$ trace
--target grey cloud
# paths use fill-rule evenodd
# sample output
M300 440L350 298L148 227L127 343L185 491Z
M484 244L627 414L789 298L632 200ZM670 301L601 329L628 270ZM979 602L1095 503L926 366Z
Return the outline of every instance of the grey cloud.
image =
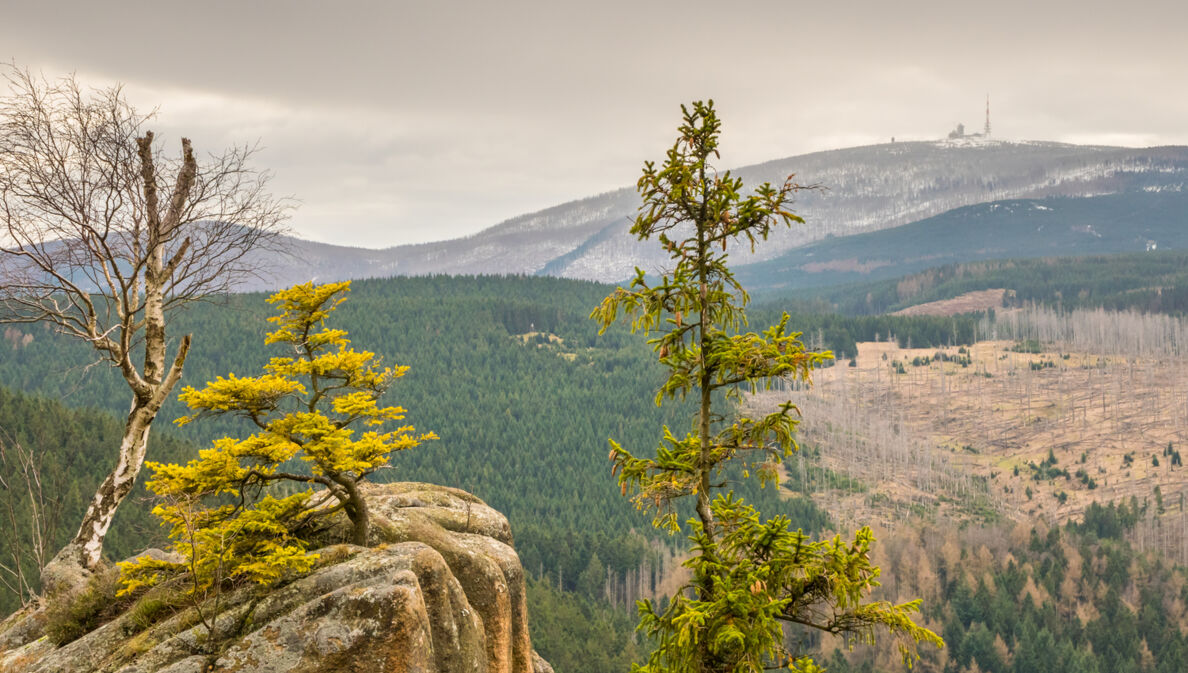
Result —
M956 122L980 126L984 94L991 93L996 132L1003 137L1188 143L1188 98L1182 64L1188 63L1188 5L1172 0L1139 3L1000 0L994 3L884 2L798 3L768 0L723 5L702 0L678 2L353 2L208 0L202 3L6 3L0 31L0 55L53 74L73 70L96 81L126 81L142 106L161 105L160 128L214 146L259 138L267 148L259 160L277 173L277 191L294 194L306 204L293 221L300 232L320 240L381 246L464 234L532 209L630 184L644 159L661 157L676 126L679 102L715 96L725 120L723 165L738 165L855 143L942 136Z

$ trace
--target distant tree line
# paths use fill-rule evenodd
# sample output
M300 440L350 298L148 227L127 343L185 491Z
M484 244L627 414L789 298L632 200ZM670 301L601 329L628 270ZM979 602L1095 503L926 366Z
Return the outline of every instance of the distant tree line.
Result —
M1188 312L1188 251L1152 251L1148 252L1082 257L995 260L945 265L896 279L797 292L802 301L815 301L844 315L873 315L891 312L917 304L952 298L969 292L1001 288L1010 290L1004 300L1003 307L1015 307L1033 304L1065 309L1099 308L1182 315Z

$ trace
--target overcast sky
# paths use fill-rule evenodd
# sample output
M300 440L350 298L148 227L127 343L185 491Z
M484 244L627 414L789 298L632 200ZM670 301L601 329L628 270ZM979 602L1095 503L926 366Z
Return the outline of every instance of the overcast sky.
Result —
M173 140L186 133L199 149L259 140L265 148L257 164L275 172L274 190L302 201L290 224L299 235L321 241L377 247L463 236L517 215L634 183L644 159L660 159L675 133L681 102L714 97L724 122L722 166L736 166L820 150L898 140L940 138L959 122L980 130L989 93L995 137L1141 146L1188 143L1188 5L1184 0L928 2L910 0L854 2L589 0L388 2L271 0L125 2L0 0L0 58L54 76L73 71L86 84L121 82L140 109L160 108L155 128Z

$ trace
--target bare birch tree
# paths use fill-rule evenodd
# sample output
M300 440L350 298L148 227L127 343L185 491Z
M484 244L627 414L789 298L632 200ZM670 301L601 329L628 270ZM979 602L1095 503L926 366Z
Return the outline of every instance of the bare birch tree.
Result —
M181 376L192 337L188 334L171 342L166 330L170 313L187 303L226 291L255 272L252 251L275 241L290 207L287 201L275 199L266 190L270 175L249 166L255 147L241 146L198 160L188 139L181 139L179 156L167 156L146 126L153 116L140 114L127 102L120 86L85 90L72 76L53 81L10 66L6 72L10 93L0 101L0 321L50 324L59 332L92 345L100 360L117 369L131 391L131 402L114 468L95 493L75 538L46 566L43 582L73 582L97 565L116 508L132 487L144 461L151 424Z

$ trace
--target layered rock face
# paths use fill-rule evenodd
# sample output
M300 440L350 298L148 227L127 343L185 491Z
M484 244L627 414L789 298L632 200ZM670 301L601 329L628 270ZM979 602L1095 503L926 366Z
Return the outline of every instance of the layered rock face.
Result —
M105 673L197 673L215 671L298 673L551 673L552 669L530 647L523 569L511 544L510 528L504 516L464 491L425 484L399 483L365 486L373 521L373 544L367 548L334 542L348 534L345 521L320 534L324 542L317 567L306 575L263 594L246 587L204 602L201 614L191 606L145 628L144 610L134 605L122 615L73 642L57 648L43 635L44 611L28 610L0 624L0 673L100 672Z

